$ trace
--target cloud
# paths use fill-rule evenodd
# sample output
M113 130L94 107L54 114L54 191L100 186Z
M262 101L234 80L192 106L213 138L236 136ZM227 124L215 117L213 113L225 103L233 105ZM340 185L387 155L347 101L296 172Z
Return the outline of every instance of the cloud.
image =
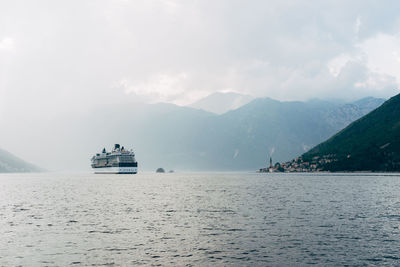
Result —
M217 3L199 2L190 5L180 2L178 12L174 14L174 18L164 17L166 25L160 25L161 29L169 34L164 42L152 41L161 45L155 54L164 60L155 66L160 67L165 61L174 63L152 71L154 81L150 82L152 88L158 82L157 73L190 73L190 83L187 79L181 95L193 95L197 92L234 91L261 97L268 96L284 100L302 100L313 97L357 98L369 94L386 97L394 93L398 84L396 76L388 72L377 72L369 66L371 52L361 50L360 45L382 33L392 37L400 28L388 27L379 27L398 20L398 15L391 13L383 19L375 14L383 10L371 1L366 5L358 1L351 3L344 8L344 3L331 4L316 2L308 3L274 2L267 4L257 1L244 6L238 1L229 2L223 1ZM184 102L177 94L166 97L159 94L159 101ZM149 80L145 74L141 82L132 76L128 78L141 85L136 88L148 88ZM339 78L340 73L348 62L358 65L359 71L345 70ZM175 23L180 26L170 28ZM160 50L167 54L157 54ZM393 90L386 89L393 85ZM207 20L200 20L206 16ZM142 92L138 89L136 93ZM229 9L224 8L229 5Z
M358 36L359 32L360 32L361 22L361 17L359 16L357 16L357 18L354 24L354 31L356 36Z
M14 48L14 39L10 37L4 37L4 38L0 40L0 51L3 50L13 50Z
M350 55L346 54L341 54L339 55L328 62L328 64L329 72L335 77L337 77L340 73L342 69L348 62L352 60L352 58Z
M380 33L375 36L364 41L356 45L361 51L367 55L367 67L373 71L377 73L385 74L390 75L397 78L398 82L400 82L400 64L399 60L400 50L400 31L396 34L392 35L384 34Z
M132 83L125 79L120 81L120 85L125 88L125 93L128 94L133 93L139 95L147 96L151 98L156 101L168 101L177 96L182 95L185 91L185 83L189 76L185 73L180 73L172 75L163 73L164 74L153 75L144 80Z
M152 103L161 102L168 102L180 105L189 103L199 98L207 95L207 92L199 91L192 91L190 85L192 80L189 74L184 72L179 73L163 73L151 76L144 80L133 81L133 82L127 79L123 79L116 83L116 87L122 88L127 95L133 95L146 102Z
M30 107L33 111L45 114L56 107L59 111L84 110L89 106L126 100L134 95L142 101L164 101L186 105L205 95L218 91L232 91L260 97L271 97L283 100L302 100L314 97L361 97L371 93L377 96L389 97L394 91L381 88L398 87L400 55L398 37L400 29L399 2L390 0L383 5L374 1L268 1L256 0L249 2L234 0L211 1L147 0L125 0L73 1L59 2L40 0L36 2L24 1L24 5L11 1L3 1L0 5L0 46L2 51L14 50L13 56L0 63L3 97L8 108L21 112L20 106ZM359 71L352 70L356 64ZM18 49L14 48L18 39Z

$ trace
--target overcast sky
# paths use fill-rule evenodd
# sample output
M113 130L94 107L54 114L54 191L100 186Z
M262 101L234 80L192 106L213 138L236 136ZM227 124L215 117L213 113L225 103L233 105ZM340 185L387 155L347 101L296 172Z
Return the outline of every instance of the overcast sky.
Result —
M133 0L25 1L0 1L0 119L11 115L52 116L69 110L82 111L98 104L132 101L168 102L185 105L216 91L245 93L257 97L269 97L281 100L304 100L312 98L335 98L352 99L367 96L390 97L398 92L400 80L400 1L337 1L313 1L201 0L149 0L137 1Z

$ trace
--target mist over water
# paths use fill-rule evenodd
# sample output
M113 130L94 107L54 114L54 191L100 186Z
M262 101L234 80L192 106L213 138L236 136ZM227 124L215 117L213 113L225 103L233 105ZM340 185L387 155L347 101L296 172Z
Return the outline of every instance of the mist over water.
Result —
M210 173L193 173L118 175L68 174L45 173L41 174L0 174L0 265L112 265L156 264L169 265L300 265L310 264L327 265L400 264L398 249L400 245L400 175L296 174Z

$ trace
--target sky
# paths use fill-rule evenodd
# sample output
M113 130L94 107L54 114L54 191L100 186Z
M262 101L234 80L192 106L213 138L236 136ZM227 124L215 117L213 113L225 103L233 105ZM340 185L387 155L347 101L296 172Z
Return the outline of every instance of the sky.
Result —
M353 100L368 96L388 98L400 92L400 1L382 0L323 1L317 0L153 0L75 0L63 1L30 0L0 1L0 123L9 135L1 134L0 147L12 149L39 120L43 123L71 114L84 114L96 107L110 104L143 102L147 103L166 102L181 105L188 105L214 92L234 92L259 97L268 97L280 100L336 99Z
M400 81L400 26L400 1L312 1L204 0L200 1L160 0L131 0L16 1L0 1L0 97L1 115L30 113L39 116L55 116L58 111L83 110L100 103L117 103L126 101L165 102L187 105L214 92L235 92L260 97L269 97L281 100L306 100L312 98L332 98L353 99L366 96L389 97L397 93Z

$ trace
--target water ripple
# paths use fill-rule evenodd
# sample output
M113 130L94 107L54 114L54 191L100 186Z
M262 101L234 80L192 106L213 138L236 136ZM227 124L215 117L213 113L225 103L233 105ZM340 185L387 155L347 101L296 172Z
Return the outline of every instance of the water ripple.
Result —
M177 173L166 176L143 174L123 176L107 175L78 175L50 174L0 175L0 266L28 265L73 266L100 265L179 265L197 266L222 265L251 266L312 265L400 265L400 260L397 249L400 245L400 177L391 175L350 175L254 174L232 173L182 174Z

